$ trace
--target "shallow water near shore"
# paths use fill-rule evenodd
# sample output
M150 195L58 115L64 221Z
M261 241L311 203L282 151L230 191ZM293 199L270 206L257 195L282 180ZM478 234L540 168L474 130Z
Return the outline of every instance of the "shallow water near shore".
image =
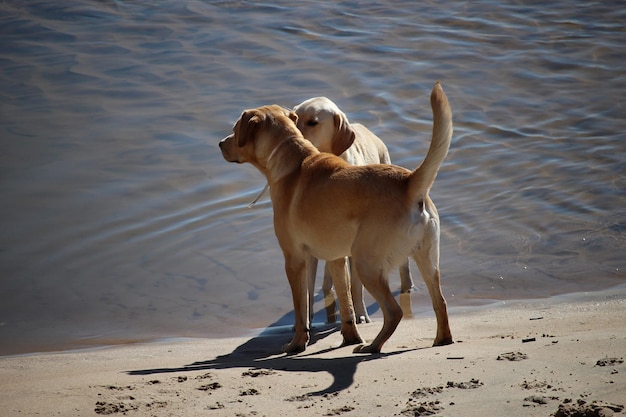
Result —
M263 177L251 166L225 163L217 147L243 109L273 103L291 107L310 97L324 95L334 100L352 121L365 124L385 141L395 164L416 168L428 148L432 117L428 99L433 83L440 79L452 105L455 127L452 145L431 193L440 213L442 226L441 264L444 293L451 308L606 289L626 282L626 88L626 10L620 2L554 2L548 5L508 2L396 2L362 3L276 2L96 2L80 0L64 6L41 1L0 3L0 194L0 355L178 337L220 337L246 334L252 329L290 324L292 302L272 224L272 207L266 195L252 208L246 208L264 186ZM411 265L417 288L410 298L414 314L431 314L430 302L416 267ZM394 292L400 288L396 273L389 278ZM370 297L371 313L379 314Z

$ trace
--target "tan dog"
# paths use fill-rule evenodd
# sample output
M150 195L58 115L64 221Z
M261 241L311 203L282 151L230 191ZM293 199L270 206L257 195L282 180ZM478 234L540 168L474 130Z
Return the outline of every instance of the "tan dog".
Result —
M387 147L381 139L363 125L358 123L351 124L345 114L338 108L336 104L326 97L317 97L306 100L293 108L298 117L297 126L305 138L309 140L322 152L334 153L352 165L390 164L391 161ZM363 287L356 274L351 271L351 290L357 322L371 322L363 298ZM327 316L327 322L331 323L336 321L336 312L335 301L332 291L332 281L328 267L326 267L322 286ZM401 293L409 293L413 287L413 283L407 259L399 268L399 272L401 279ZM309 290L313 295L315 274L313 274ZM310 311L312 315L313 300L311 296L310 305ZM353 143L346 149L347 143Z
M381 330L370 345L357 347L354 352L379 352L385 342L394 332L402 317L402 310L391 293L387 280L388 271L412 255L429 290L437 321L437 330L434 345L453 344L448 318L446 302L441 291L439 265L439 220L436 208L429 196L429 191L450 145L452 130L452 117L447 98L440 85L436 83L430 96L434 116L432 140L427 154L421 165L413 171L391 165L352 166L337 156L321 152L302 136L296 125L297 114L275 105L244 111L230 135L219 143L225 161L241 163L250 162L267 177L274 213L275 232L285 258L285 267L293 298L295 317L295 332L291 342L284 346L285 353L296 353L304 350L310 338L309 329L308 277L314 258L327 260L340 303L341 325L344 345L361 343L362 339L356 326L347 273L347 257L352 256L356 272L366 289L373 295L383 312L384 322Z

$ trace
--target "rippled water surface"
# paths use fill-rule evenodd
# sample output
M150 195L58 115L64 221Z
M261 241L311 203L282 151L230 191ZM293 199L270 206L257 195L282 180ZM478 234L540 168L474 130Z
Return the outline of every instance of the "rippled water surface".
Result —
M264 185L263 177L251 166L225 163L217 147L243 109L273 103L292 106L312 96L325 95L336 101L352 121L364 123L386 142L395 163L412 169L419 164L428 146L431 118L428 96L435 81L441 79L454 111L455 131L450 151L431 193L442 217L442 266L444 291L451 308L493 301L599 290L626 282L626 10L621 1L552 3L503 1L449 2L332 2L86 1L61 2L7 0L0 5L0 354L105 344L164 337L241 335L251 329L289 323L291 299L272 225L272 207L266 196L252 210L246 207ZM412 296L415 313L431 314L426 290L413 264L417 290ZM399 289L399 279L391 276L392 289Z

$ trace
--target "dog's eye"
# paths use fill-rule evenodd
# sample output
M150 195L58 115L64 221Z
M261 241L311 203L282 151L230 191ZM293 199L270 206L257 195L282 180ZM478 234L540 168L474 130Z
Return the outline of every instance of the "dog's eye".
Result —
M317 125L318 123L318 121L314 119L307 121L307 126L312 127Z

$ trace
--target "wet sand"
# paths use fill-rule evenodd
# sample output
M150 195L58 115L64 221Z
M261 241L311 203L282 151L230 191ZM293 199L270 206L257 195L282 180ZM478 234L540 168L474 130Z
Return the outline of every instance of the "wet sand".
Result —
M0 415L30 415L229 416L303 416L337 415L406 416L442 415L589 416L625 415L626 369L626 296L622 288L600 293L579 294L542 300L509 302L493 307L452 311L451 322L456 344L435 349L430 346L435 328L434 318L421 317L404 320L379 355L354 355L351 347L338 347L342 337L335 327L317 327L313 342L303 354L286 356L279 352L281 344L290 338L289 330L251 338L169 340L158 343L130 345L94 350L0 358ZM366 340L373 338L382 322L378 321L359 327Z

